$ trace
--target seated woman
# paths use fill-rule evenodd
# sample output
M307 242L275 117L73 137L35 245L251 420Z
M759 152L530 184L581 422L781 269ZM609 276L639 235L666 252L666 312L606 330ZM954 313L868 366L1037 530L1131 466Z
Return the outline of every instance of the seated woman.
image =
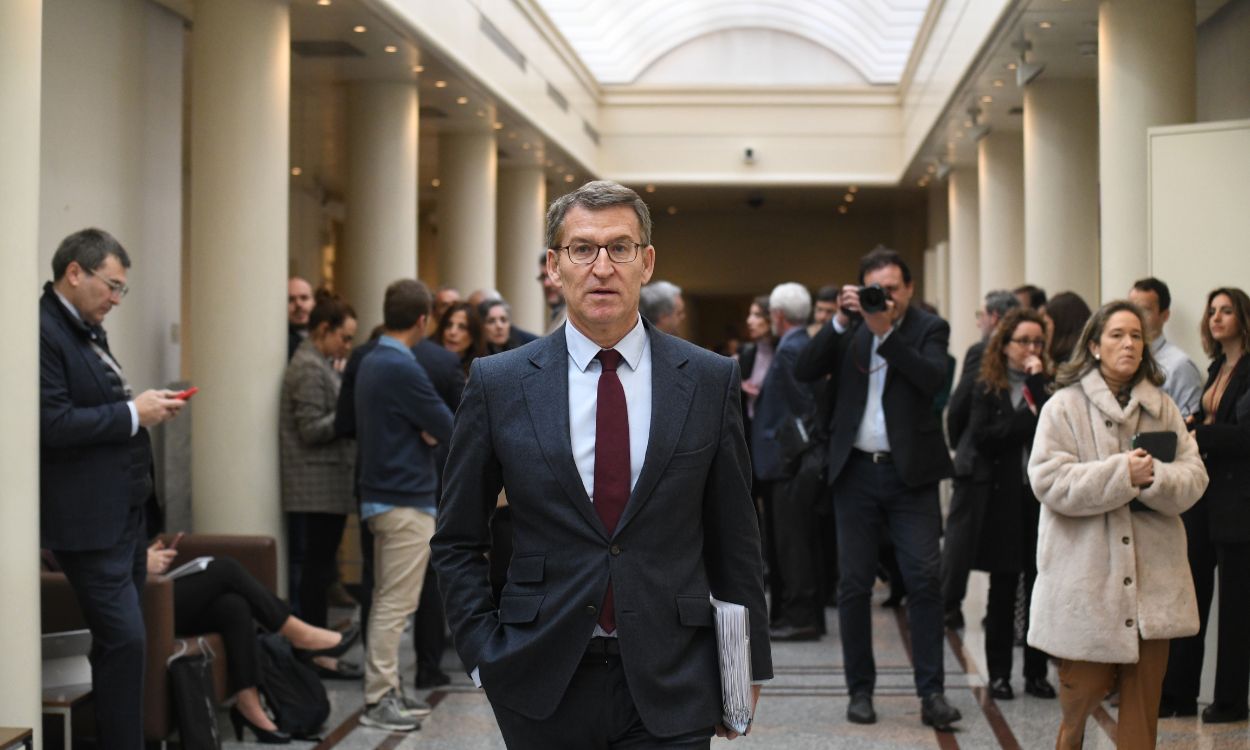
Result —
M270 632L279 633L309 657L322 656L337 657L351 647L360 632L355 628L341 632L313 626L289 614L289 607L250 575L242 565L232 558L216 556L203 571L174 580L174 628L176 634L188 636L209 632L219 633L225 643L227 654L228 688L236 701L230 712L237 739L242 740L243 726L249 727L261 743L284 744L290 741L290 735L280 731L262 707L258 691L258 644L255 627L257 623ZM158 540L147 549L147 572L152 575L166 573L177 552Z
M1059 676L1062 717L1056 747L1081 748L1087 719L1111 689L1120 692L1117 744L1118 748L1155 748L1158 711L1170 640L1198 632L1197 601L1187 558L1185 530L1179 515L1196 502L1209 483L1197 446L1173 401L1158 386L1164 379L1148 348L1140 311L1129 302L1117 301L1103 306L1084 326L1070 360L1057 371L1057 389L1041 411L1028 468L1032 488L1042 505L1038 532L1037 575L1032 601L1027 644L1060 658ZM1158 459L1133 444L1139 434L1158 433L1151 438L1175 439L1175 448Z
M1035 310L1019 309L1010 310L992 333L985 350L974 390L968 427L976 452L973 464L972 489L985 499L973 567L991 574L985 626L985 647L992 697L1003 701L1015 698L1011 684L1014 638L1015 607L1019 577L1024 574L1025 617L1036 577L1036 554L1039 505L1029 486L1025 468L1041 408L1049 396L1043 318ZM1053 698L1057 695L1047 679L1048 661L1045 653L1027 644L1024 650L1024 692L1039 698Z

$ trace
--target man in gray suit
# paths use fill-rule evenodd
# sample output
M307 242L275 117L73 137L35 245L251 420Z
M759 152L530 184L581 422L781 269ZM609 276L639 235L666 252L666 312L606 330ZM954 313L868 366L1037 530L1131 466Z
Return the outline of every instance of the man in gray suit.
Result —
M732 362L656 330L638 315L640 290L653 274L655 259L648 208L633 191L612 182L589 183L552 203L547 216L547 271L567 299L568 323L560 330L521 348L475 361L455 424L432 552L459 656L489 697L505 740L510 748L708 747L713 733L736 737L721 726L720 686L710 596L745 605L750 612L753 679L772 678L758 529L749 490L750 471L741 424L738 373ZM489 522L502 488L512 510L514 552L499 602L493 601L488 576Z

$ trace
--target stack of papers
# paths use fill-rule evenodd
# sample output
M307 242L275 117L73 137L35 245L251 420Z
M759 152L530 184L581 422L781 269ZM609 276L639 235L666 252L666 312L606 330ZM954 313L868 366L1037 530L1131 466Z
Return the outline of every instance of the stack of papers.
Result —
M201 572L212 562L214 558L210 556L202 556L194 559L167 573L166 577L172 581L185 576Z
M750 648L749 613L744 606L711 598L711 603L714 608L722 691L723 713L723 723L725 727L739 733L746 733L752 717L752 684Z

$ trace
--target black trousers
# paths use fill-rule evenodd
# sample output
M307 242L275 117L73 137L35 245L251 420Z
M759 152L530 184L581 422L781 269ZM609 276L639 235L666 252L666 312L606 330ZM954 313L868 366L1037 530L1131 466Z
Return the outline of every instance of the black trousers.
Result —
M302 555L296 562L299 569L299 581L292 580L292 591L297 591L295 608L301 618L312 625L325 628L327 624L327 591L337 578L337 551L342 539L346 518L344 514L324 513L289 513L292 528L298 528L302 534Z
M707 749L714 731L712 727L673 737L657 737L649 733L640 718L626 681L615 639L593 638L556 711L547 719L537 720L526 717L492 701L492 707L507 747L511 750L635 750L655 748Z
M413 637L418 669L438 669L446 648L446 620L434 565L428 565L417 610L413 616ZM361 523L362 578L360 595L358 599L361 609L362 636L366 633L374 583L374 537L367 523Z
M1237 709L1246 706L1250 689L1250 589L1250 544L1222 544L1211 541L1205 500L1200 502L1182 516L1187 534L1189 561L1197 597L1200 622L1199 634L1191 637L1174 639L1170 642L1168 667L1163 686L1163 699L1181 705L1195 703L1199 692L1206 634L1217 571L1220 591L1220 603L1214 704L1222 708Z
M975 490L975 485L970 479L957 477L954 481L950 508L945 527L941 563L941 584L944 610L948 615L961 612L962 603L966 595L967 585L976 552L984 514L984 494Z
M825 483L816 466L817 472L800 472L794 477L773 483L771 502L776 559L781 579L785 582L781 598L778 623L795 627L824 628L823 605L819 598L818 526L815 507L818 500L824 495Z
M146 546L144 542L144 513L141 505L130 508L126 532L116 544L106 549L85 551L53 551L73 590L92 635L92 646L89 657L92 668L93 702L101 750L141 750L144 741L142 711L145 658L145 629L141 609L142 591L146 575Z
M258 646L255 627L256 622L269 632L278 632L290 614L289 608L259 582L237 561L228 557L216 557L202 572L177 579L174 583L174 625L176 634L189 636L209 632L218 632L225 643L229 691L233 694L258 684Z
M1021 572L990 572L990 578L985 629L985 646L988 670L991 679L1002 678L1010 679L1013 669L1016 603ZM1046 653L1026 644L1024 648L1023 676L1027 679L1045 678L1048 671L1048 658ZM1025 570L1024 575L1024 601L1026 620L1034 584L1037 575L1036 570Z

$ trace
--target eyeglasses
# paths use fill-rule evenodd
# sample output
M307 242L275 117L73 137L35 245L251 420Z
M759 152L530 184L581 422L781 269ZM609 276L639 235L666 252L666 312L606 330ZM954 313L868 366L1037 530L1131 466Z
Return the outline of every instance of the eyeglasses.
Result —
M84 273L89 276L93 276L100 279L108 288L111 295L115 295L120 299L125 297L129 291L129 287L125 283L110 279L97 274L93 271L84 269Z
M1010 342L1015 343L1023 347L1035 348L1044 348L1046 342L1044 338L1011 338Z
M595 263L601 251L606 250L609 259L614 263L629 263L637 258L641 244L636 242L624 240L619 240L605 245L599 245L581 242L566 246L553 248L557 252L563 250L567 252L570 259L574 264L585 265Z

